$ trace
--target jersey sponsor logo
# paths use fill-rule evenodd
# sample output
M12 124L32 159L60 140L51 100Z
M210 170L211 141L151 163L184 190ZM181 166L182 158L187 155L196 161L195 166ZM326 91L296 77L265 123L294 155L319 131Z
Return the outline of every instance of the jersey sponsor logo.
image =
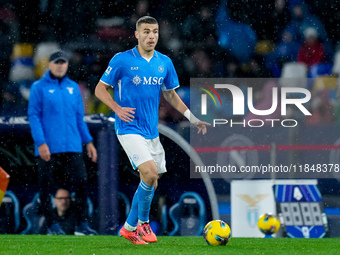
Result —
M159 72L162 73L164 72L164 67L163 66L159 66L158 69Z
M137 154L134 154L133 157L133 161L138 161L139 157Z
M138 67L131 67L131 70L138 70Z
M142 82L142 78L143 78L143 85L162 85L164 80L164 78L162 77L145 77L145 76L141 78L137 75L133 77L132 81L136 86L140 84Z
M56 91L52 89L48 91L50 92L48 93L54 93Z
M133 77L132 81L136 86L141 83L141 78L137 75Z
M70 94L73 94L73 89L75 88L71 87L67 87L67 91L68 90Z
M106 74L110 74L110 73L112 69L113 68L109 66L106 70L105 72Z
M164 78L162 77L147 77L149 78L143 77L143 85L162 85Z

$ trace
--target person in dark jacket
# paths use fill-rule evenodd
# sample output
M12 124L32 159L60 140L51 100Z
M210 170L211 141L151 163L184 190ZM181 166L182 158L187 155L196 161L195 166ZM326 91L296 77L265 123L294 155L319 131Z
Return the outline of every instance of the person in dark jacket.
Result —
M68 78L66 74L68 69L68 58L65 52L58 51L50 55L49 62L49 71L39 80L32 85L30 92L28 111L28 115L30 126L35 148L35 155L38 156L38 167L41 205L41 209L45 217L49 231L55 234L65 234L58 223L53 219L51 205L50 194L55 194L56 180L68 181L74 188L76 193L77 223L75 234L81 235L96 234L96 231L90 228L87 222L88 215L87 206L87 174L83 157L83 144L86 144L87 153L94 163L97 161L97 152L93 144L93 139L84 120L84 108L82 98L77 83Z
M63 188L59 188L55 194L54 200L55 208L53 209L53 213L52 215L55 220L60 226L63 231L68 235L73 235L75 231L75 229L77 218L77 213L72 201L69 191ZM47 234L50 234L49 229L48 230Z

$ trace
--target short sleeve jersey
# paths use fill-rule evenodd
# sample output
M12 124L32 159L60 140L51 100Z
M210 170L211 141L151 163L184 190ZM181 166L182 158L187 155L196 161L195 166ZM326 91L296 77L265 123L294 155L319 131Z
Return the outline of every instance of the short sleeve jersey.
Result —
M101 78L101 82L114 87L114 100L122 107L136 108L133 121L128 123L123 121L115 115L115 128L116 134L138 134L147 139L152 139L160 136L157 129L159 116L158 116L161 91L172 90L179 87L178 77L172 62L169 57L162 54L155 50L154 55L149 61L142 57L139 53L136 47L130 50L116 54L111 60L105 72Z

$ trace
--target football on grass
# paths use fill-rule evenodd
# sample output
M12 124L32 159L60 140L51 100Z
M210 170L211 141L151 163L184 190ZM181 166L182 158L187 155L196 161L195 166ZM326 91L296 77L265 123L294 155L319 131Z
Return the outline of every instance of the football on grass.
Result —
M208 223L204 228L203 232L203 236L205 240L209 245L216 246L223 246L227 244L230 238L231 230L229 226L224 221L220 220L213 220Z

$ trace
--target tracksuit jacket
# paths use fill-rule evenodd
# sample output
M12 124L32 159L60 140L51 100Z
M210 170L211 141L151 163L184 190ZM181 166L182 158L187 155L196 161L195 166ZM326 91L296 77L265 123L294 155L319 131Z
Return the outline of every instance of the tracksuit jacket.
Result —
M86 144L94 140L90 134L87 126L83 119L84 115L84 110L83 101L77 83L73 81L66 76L61 79L53 79L49 70L42 78L34 83L31 88L30 93L28 109L28 117L35 148L35 155L39 156L38 147L45 142L49 147L51 154L57 153L74 152L82 152L83 149L82 144Z

